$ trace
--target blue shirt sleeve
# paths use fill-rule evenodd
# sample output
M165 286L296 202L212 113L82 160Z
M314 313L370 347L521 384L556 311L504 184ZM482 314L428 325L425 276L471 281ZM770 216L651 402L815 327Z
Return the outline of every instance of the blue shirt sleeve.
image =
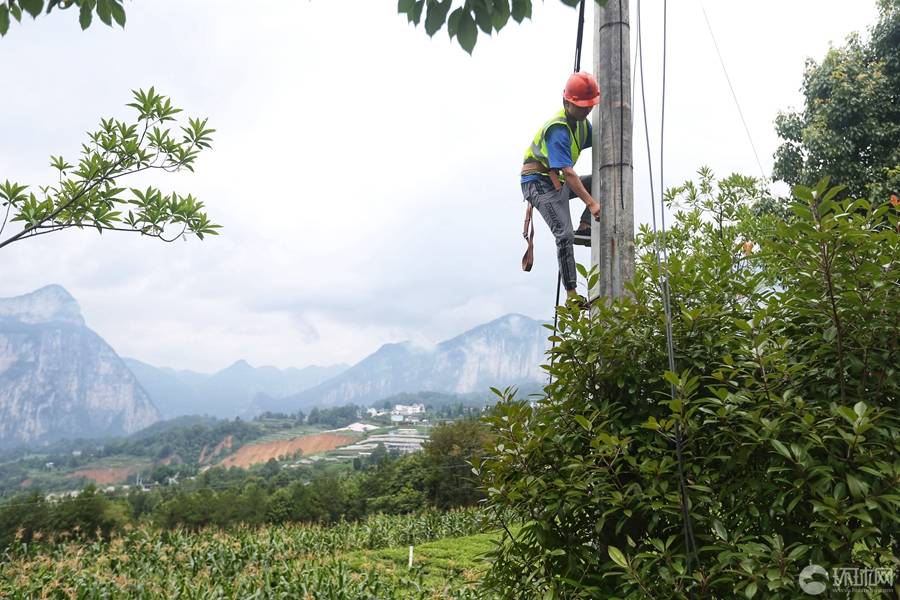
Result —
M571 153L571 140L569 130L565 125L559 124L550 127L546 134L546 138L548 150L548 166L552 169L560 169L574 166ZM589 135L587 144L582 150L592 147L592 135ZM592 125L588 121L588 130L592 133Z
M552 169L560 169L574 166L572 159L570 147L570 135L568 129L565 125L560 124L550 127L545 135L548 151L548 166Z

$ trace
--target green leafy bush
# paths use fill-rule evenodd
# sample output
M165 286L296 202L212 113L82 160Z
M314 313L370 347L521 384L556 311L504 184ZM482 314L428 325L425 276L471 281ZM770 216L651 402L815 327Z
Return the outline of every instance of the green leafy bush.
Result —
M592 315L561 307L545 396L528 403L509 389L489 419L497 439L495 453L480 466L491 505L516 512L523 525L514 535L508 532L493 554L489 582L507 598L629 598L734 597L797 598L799 571L811 562L825 567L876 566L897 568L900 473L900 420L898 416L897 338L900 331L900 210L886 198L880 203L834 200L841 188L796 188L791 217L784 221L760 208L768 201L754 180L735 175L716 183L708 170L701 170L699 182L668 191L668 203L681 208L665 240L669 261L658 261L653 250L659 239L645 227L637 237L638 263L630 297L595 309ZM660 269L665 269L670 287L676 369L669 370Z

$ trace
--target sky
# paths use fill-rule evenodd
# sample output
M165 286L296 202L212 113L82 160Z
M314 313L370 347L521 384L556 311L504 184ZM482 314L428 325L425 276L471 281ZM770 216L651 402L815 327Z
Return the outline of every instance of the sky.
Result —
M396 1L138 0L126 2L126 29L95 25L82 33L75 14L59 11L14 25L0 44L4 94L0 94L0 177L37 187L53 182L50 154L76 161L81 144L102 117L131 118L131 90L153 86L189 116L207 117L216 131L212 149L199 157L194 173L159 174L129 183L198 196L223 232L218 237L167 244L134 235L72 230L12 244L0 250L0 297L19 295L52 283L63 285L80 303L86 322L120 353L155 365L212 372L239 360L282 367L356 362L386 343L409 340L428 346L510 312L552 319L557 269L552 235L537 221L535 268L521 272L523 203L517 176L523 153L538 127L559 108L562 88L573 61L577 13L557 0L535 1L532 19L480 38L471 57L441 31L432 38L396 13ZM704 5L766 177L778 142L773 123L778 111L800 108L803 65L877 20L876 1L798 0L706 0ZM680 185L705 164L722 177L734 172L761 175L697 0L668 2L665 125L665 186ZM650 0L642 4L642 36L650 142L655 162L659 153L662 63L662 2ZM637 86L634 105L635 223L651 219L646 147ZM593 8L589 5L582 68L591 69ZM632 1L632 52L636 46L636 3ZM584 152L576 169L590 170L590 152ZM590 263L589 250L577 248L576 261ZM571 204L576 219L583 206Z

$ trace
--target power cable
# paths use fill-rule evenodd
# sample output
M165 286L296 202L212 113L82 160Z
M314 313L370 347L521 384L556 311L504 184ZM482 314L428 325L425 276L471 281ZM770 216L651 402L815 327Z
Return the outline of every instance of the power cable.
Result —
M579 15L576 39L576 44L574 66L573 72L579 72L581 65L582 44L583 38L585 6L585 0L580 1Z
M623 33L624 25L622 0L619 0L619 95L620 119L619 124L620 128L619 135L619 182L620 208L624 210L624 137L624 86L623 59L624 47Z
M665 93L666 87L667 39L667 0L663 1L663 47L660 137L660 216L661 230L657 232L654 212L654 236L656 240L657 263L665 266L660 269L660 274L664 308L668 364L670 372L675 372L674 348L670 291L668 272L668 254L666 240L664 168ZM688 506L689 498L684 474L683 433L679 423L676 419L674 430L681 502L686 561L685 573L691 573L692 557L696 557L699 565L699 558ZM670 382L670 395L674 401L676 394L675 385ZM694 592L690 587L689 594L693 600Z
M734 88L731 81L710 22L702 0L698 0L702 12L709 32L711 37L721 66L733 98L742 123L760 172L762 179L766 180L766 176L760 160L748 126L743 113Z
M575 54L573 72L579 72L581 67L581 61L583 37L585 6L585 0L581 0L579 10L579 14L577 26ZM558 309L560 300L562 280L562 274L559 270L557 281L556 295L554 307L553 339L551 345L551 350L555 349L558 326ZM548 385L552 385L553 377L551 372ZM552 367L553 357L551 353L551 365Z
M642 92L641 96L650 183L652 218L656 256L664 307L667 355L669 370L675 373L674 348L670 294L668 275L668 257L665 239L666 230L664 196L664 136L665 114L665 83L667 48L667 6L664 0L663 42L662 102L660 132L660 200L661 230L657 228L652 163L647 115L643 65L643 53L640 54L640 72ZM684 474L683 435L679 424L676 420L675 429L676 455L679 474L679 484L682 509L683 532L686 556L686 572L690 572L692 557L697 551L688 505L688 497ZM638 30L638 44L642 45L641 12L641 0L637 0ZM674 399L676 395L675 385L670 383L670 395ZM689 595L693 599L693 588Z
M652 164L651 151L649 135L649 127L647 119L647 114L645 90L644 79L642 38L641 21L641 0L637 0L637 30L638 48L641 50L639 54L641 89L641 98L643 113L643 120L646 142L650 190L652 217L653 229L655 235L658 227L657 226L655 204L655 195ZM658 264L661 272L661 266L659 263L659 254L657 253Z

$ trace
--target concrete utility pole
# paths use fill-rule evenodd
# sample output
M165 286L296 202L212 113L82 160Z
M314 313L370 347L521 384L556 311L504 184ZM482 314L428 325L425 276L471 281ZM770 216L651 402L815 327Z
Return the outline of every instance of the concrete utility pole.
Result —
M625 295L625 283L634 276L634 234L631 78L629 0L608 0L604 8L595 3L594 68L601 91L601 102L593 111L593 165L592 196L600 202L602 209L600 221L592 223L591 248L591 265L599 268L599 282L590 292L590 299L601 297L611 300Z

